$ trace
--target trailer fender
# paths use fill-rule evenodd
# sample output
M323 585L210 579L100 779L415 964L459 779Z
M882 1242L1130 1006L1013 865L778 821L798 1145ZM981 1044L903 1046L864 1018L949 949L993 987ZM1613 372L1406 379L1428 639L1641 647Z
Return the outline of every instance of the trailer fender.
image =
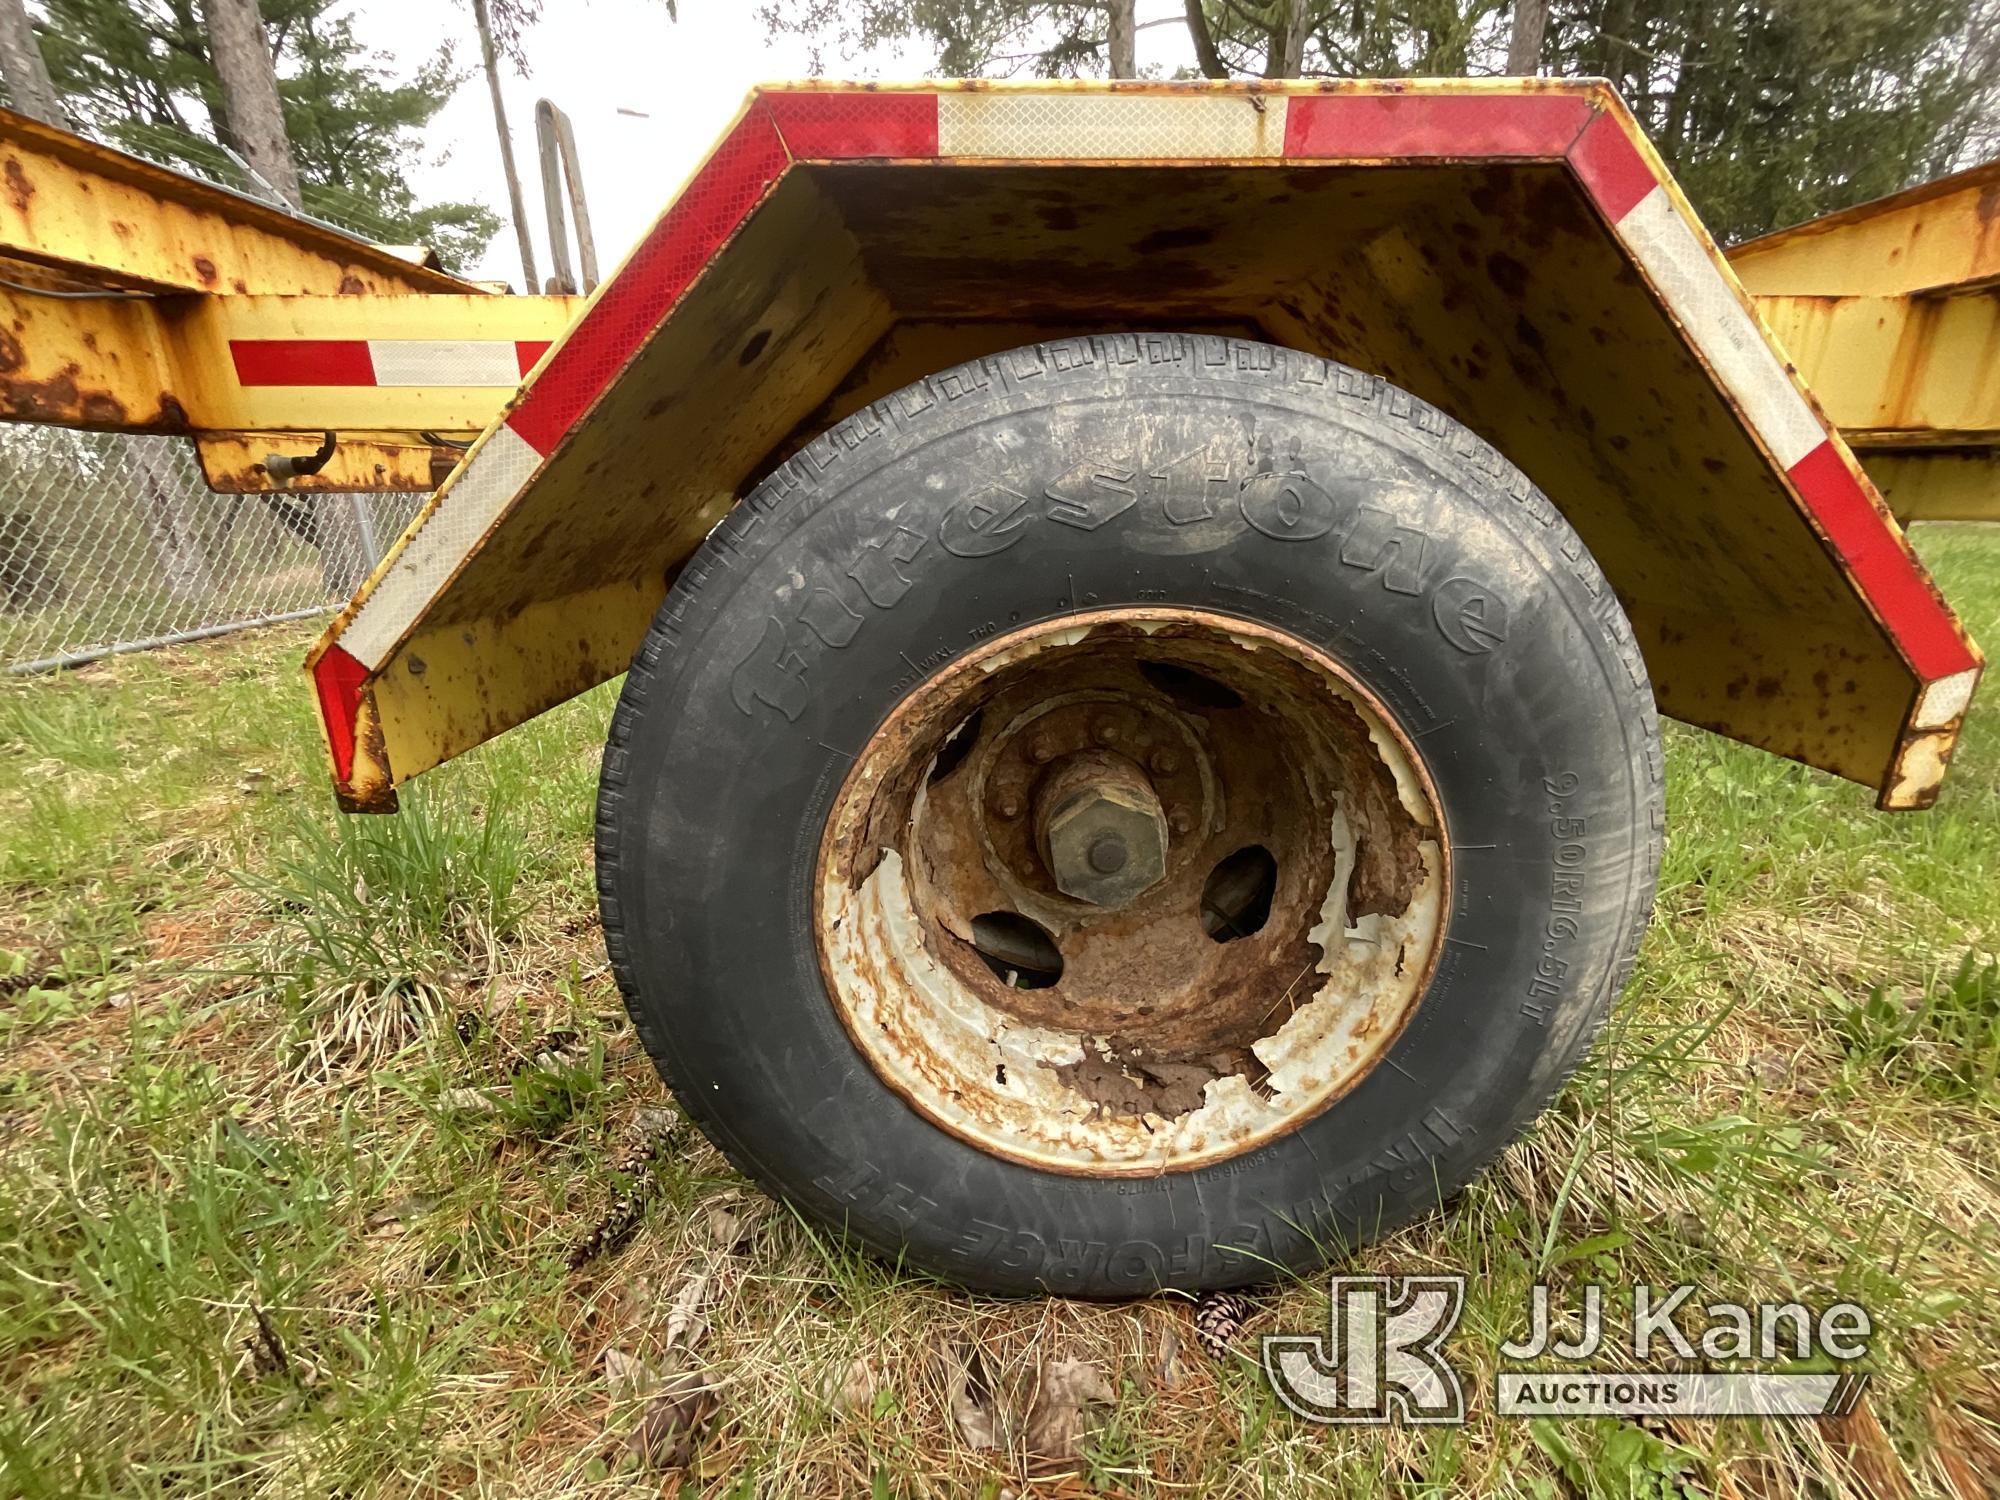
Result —
M677 571L739 496L786 461L822 472L843 460L837 420L898 421L888 396L921 375L972 361L958 381L1022 383L1038 373L1001 353L1038 339L1074 357L1169 364L1248 346L1184 335L1235 332L1374 373L1411 394L1413 421L1450 417L1485 439L1551 499L1599 563L1635 629L1664 713L1875 787L1883 807L1924 807L1934 799L1981 661L1841 438L1823 417L1623 105L1600 83L1508 80L1343 83L782 85L757 90L709 158L516 394L309 657L343 805L393 808L394 785L623 670ZM1221 460L1187 454L1185 465L1129 479L1147 504L1241 481Z

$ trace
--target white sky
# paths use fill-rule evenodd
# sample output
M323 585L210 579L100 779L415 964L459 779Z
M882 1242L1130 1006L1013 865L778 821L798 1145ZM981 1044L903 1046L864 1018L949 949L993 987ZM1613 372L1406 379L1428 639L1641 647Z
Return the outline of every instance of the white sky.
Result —
M658 0L545 0L546 15L527 40L534 73L524 81L503 68L506 105L541 275L549 274L532 111L544 95L569 114L574 125L601 268L608 274L693 168L755 82L805 75L809 50L798 37L770 38L756 19L757 0L680 0L677 24ZM355 0L356 35L405 76L443 40L453 40L458 63L474 71L431 124L424 158L409 174L422 201L480 200L507 219L506 190L468 0ZM1145 26L1181 14L1181 0L1140 0L1139 65L1169 71L1192 60L1185 32L1180 25ZM831 53L824 61L829 73L889 77L922 77L935 62L929 54L875 56L847 66ZM521 271L512 224L505 222L471 275L521 286Z

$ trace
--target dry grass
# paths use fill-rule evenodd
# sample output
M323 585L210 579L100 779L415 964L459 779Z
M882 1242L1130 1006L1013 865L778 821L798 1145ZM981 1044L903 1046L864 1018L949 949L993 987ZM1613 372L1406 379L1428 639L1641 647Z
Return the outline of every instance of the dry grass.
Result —
M972 1297L871 1261L754 1195L675 1114L623 1017L603 964L588 880L589 801L609 694L596 692L425 780L402 819L341 823L327 807L296 663L303 632L284 631L112 663L0 694L0 1390L0 1494L525 1494L1974 1496L2000 1472L2000 1097L2000 988L1960 964L2000 943L2000 722L1985 695L1941 810L1904 820L1874 815L1863 791L1684 730L1669 745L1672 832L1658 920L1604 1045L1534 1133L1447 1211L1357 1256L1356 1270L1469 1272L1473 1294L1453 1351L1472 1377L1474 1417L1462 1430L1328 1431L1287 1415L1252 1363L1255 1334L1323 1324L1324 1286L1286 1285L1260 1298L1232 1359L1201 1354L1184 1299L1110 1305ZM1844 1423L1525 1423L1496 1420L1488 1402L1497 1341L1520 1333L1532 1282L1695 1282L1711 1297L1858 1298L1878 1316L1870 1401ZM1923 541L1977 631L2000 639L2000 538L1940 530ZM638 1232L599 1251L587 1238L624 1205Z

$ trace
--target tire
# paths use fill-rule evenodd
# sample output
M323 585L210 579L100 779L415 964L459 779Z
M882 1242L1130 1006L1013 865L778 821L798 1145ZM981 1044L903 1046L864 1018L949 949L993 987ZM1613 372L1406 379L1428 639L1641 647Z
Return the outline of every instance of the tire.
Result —
M1629 974L1657 879L1662 823L1660 735L1646 673L1620 605L1574 531L1516 469L1443 413L1377 378L1283 348L1166 333L1032 345L930 377L840 423L770 475L717 528L680 576L634 660L609 735L598 806L597 867L608 951L639 1034L682 1106L733 1163L767 1190L890 1257L979 1289L1098 1296L1242 1285L1309 1268L1440 1206L1528 1124L1575 1070ZM1342 663L1417 746L1455 852L1436 968L1380 1064L1297 1128L1220 1163L1138 1179L1051 1170L980 1149L911 1107L869 1064L835 1014L813 936L815 851L851 759L912 689L993 634L1081 609L1167 602L1282 630ZM1352 496L1393 488L1395 529L1360 547ZM1113 470L1099 509L1050 494L1082 462ZM1160 497L1175 460L1206 454L1192 498ZM816 598L831 611L837 646L797 628ZM1291 473L1312 486L1275 503L1268 478Z

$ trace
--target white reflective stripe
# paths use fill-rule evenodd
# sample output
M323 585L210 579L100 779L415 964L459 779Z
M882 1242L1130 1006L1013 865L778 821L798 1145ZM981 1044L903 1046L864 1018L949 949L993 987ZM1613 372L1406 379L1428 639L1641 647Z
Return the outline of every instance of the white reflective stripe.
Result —
M1760 326L1738 299L1715 264L1706 245L1677 209L1664 187L1655 187L1618 223L1618 231L1723 384L1772 451L1780 467L1788 470L1830 435L1790 379Z
M421 614L460 563L539 466L542 457L503 421L484 438L464 470L437 500L403 550L374 585L358 612L338 638L339 645L372 671L378 669L398 639Z
M377 386L446 386L515 387L522 381L515 341L371 340L368 345L374 367Z
M1970 703L1980 669L1972 668L1932 682L1924 688L1911 719L1911 729L1918 730L1942 728L1965 712Z
M972 91L943 93L938 98L939 155L949 157L1109 160L1238 159L1280 157L1284 149L1287 100L1283 95L1040 94Z

